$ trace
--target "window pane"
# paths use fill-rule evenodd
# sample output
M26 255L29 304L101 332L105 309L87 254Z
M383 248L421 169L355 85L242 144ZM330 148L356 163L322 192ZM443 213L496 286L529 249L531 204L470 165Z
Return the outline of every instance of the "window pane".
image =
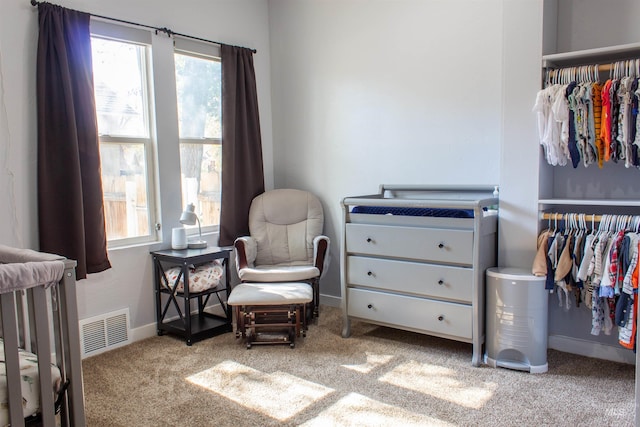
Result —
M220 185L221 175L221 146L217 144L191 143L181 143L180 149L183 207L190 203L194 203L202 226L219 225L220 209L220 199L221 189Z
M221 65L219 61L180 54L175 54L176 80L180 138L204 138L221 139Z
M150 231L149 210L147 195L146 167L145 148L143 143L100 143L102 182L104 195L106 228L108 240L128 238L149 235Z
M183 204L194 203L203 226L212 226L219 225L220 205L220 197L221 147L219 143L213 143L221 140L221 67L219 61L199 56L176 53L175 57L177 98L180 140L182 192Z
M92 45L93 65L96 106L99 133L104 135L148 138L149 132L147 123L144 76L145 72L145 48L139 45L92 37Z

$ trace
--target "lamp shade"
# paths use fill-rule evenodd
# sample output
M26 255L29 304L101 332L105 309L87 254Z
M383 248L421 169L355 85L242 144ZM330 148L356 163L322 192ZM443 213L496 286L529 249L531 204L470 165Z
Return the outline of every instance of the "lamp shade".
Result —
M196 214L195 213L195 207L193 203L189 203L185 209L182 213L180 219L180 223L188 225L195 225L198 220L198 218Z

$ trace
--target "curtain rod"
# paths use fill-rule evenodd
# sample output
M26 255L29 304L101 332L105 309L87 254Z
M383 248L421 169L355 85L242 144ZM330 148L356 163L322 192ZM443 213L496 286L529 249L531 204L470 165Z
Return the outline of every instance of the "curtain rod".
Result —
M165 27L157 27L116 18L110 17L89 13L90 16L102 19L114 21L127 24L136 26L155 30L157 34L157 31L166 33L168 37L174 36L178 36L191 39L214 44L221 45L228 45L228 44L197 37L185 34L175 32ZM36 6L42 2L35 0L30 0L31 6ZM254 54L258 51L255 49L250 49Z

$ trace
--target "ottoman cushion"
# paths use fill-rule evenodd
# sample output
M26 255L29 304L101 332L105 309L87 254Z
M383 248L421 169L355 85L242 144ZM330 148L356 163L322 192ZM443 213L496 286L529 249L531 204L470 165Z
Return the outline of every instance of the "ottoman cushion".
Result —
M302 304L311 302L313 298L312 288L309 284L293 282L294 283L241 283L234 287L228 299L228 304L233 305L275 305Z

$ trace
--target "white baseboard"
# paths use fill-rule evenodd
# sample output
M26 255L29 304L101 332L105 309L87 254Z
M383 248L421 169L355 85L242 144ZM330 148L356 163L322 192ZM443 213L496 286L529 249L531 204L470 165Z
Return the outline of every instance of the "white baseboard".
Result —
M131 329L131 338L132 342L138 341L158 335L155 321L154 323Z
M157 326L155 322L135 328L130 330L130 336L132 342L138 341L158 335L157 334ZM205 309L206 312L212 312L218 314L220 314L223 309L221 307L219 303L218 304L208 305ZM170 322L179 318L177 315L170 318L166 318L164 322ZM197 314L197 309L192 310L192 314Z
M332 307L337 307L337 308L341 307L342 299L341 297L338 297L330 295L325 295L321 294L320 297L320 304L326 305Z
M564 352L611 361L630 364L635 364L635 355L632 351L619 346L617 347L595 342L566 336L556 335L552 335L548 337L548 348Z

